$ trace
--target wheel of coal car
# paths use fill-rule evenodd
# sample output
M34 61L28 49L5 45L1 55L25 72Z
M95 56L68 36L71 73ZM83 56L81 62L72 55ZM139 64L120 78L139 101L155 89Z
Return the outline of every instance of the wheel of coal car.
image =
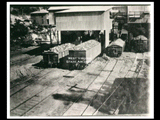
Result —
M85 68L85 64L81 64L80 66L80 70L84 69Z
M69 66L69 70L74 70L75 66L74 64L70 63Z
M121 53L119 53L118 52L117 57L120 57L121 55Z
M78 62L76 66L79 71L81 67L81 63L80 65Z

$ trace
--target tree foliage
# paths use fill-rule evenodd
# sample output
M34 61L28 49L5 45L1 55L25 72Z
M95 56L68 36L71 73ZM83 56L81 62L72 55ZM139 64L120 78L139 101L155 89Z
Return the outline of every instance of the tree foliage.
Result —
M21 15L25 14L28 15L32 12L37 11L41 9L46 9L46 10L50 7L48 6L35 6L21 5L12 5L11 8L11 12L10 10L11 14L17 15Z
M15 40L19 42L23 42L21 41L25 35L27 35L28 31L28 28L22 24L21 24L19 20L18 21L17 19L15 24L11 26L10 31L10 36L11 42L12 44L14 40ZM18 41L19 39L20 41Z

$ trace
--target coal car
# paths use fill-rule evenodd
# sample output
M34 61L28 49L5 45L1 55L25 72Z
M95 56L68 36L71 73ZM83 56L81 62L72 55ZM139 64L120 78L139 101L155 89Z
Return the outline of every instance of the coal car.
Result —
M139 35L139 36L133 38L132 43L133 41L133 48L135 52L144 52L148 51L149 47L148 43L148 39L144 36L143 35Z
M70 50L69 51L69 56L67 61L66 61L69 65L69 69L84 69L87 64L89 63L101 53L101 43L95 40L91 39L92 40L89 40L78 45L74 47Z
M118 39L109 44L106 49L106 55L112 57L117 57L121 56L121 55L124 50L125 45L125 41L121 40L123 39L118 38Z
M53 47L48 50L43 52L42 55L43 53L43 62L45 66L52 66L50 67L55 66L57 67L60 63L60 60L68 55L69 55L69 49L73 48L75 45L70 43L67 43L63 44Z

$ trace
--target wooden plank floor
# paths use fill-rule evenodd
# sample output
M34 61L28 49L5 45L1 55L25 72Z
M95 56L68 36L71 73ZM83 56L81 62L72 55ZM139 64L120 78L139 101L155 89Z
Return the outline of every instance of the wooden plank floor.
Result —
M10 106L10 115L13 116L79 116L102 115L108 115L107 110L107 106L106 104L109 99L112 98L112 94L117 90L121 83L126 78L147 78L146 74L148 73L149 67L144 61L148 58L147 53L137 53L127 52L122 54L122 56L118 58L109 58L108 56L108 61L102 57L98 57L94 60L83 70L76 70L72 71L59 69L55 68L51 68L50 72L41 73L37 79L33 78L31 83L23 83L19 84L13 89L11 89Z

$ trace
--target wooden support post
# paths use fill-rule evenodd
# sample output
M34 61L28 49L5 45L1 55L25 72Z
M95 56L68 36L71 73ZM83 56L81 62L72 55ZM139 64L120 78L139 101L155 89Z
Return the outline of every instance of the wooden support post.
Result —
M49 26L50 32L50 47L52 47L52 42L51 31L52 33L51 28L53 27Z
M129 15L128 6L126 6L126 11L127 21L127 25L129 21Z
M105 37L104 30L101 30L99 34L100 34L100 38L101 46L101 53L102 55L105 47L105 39L104 35Z
M56 44L61 44L61 32L62 31L58 30L58 43Z
M109 30L111 29L106 29L108 30L104 30L104 34L105 44L105 49L109 44Z

